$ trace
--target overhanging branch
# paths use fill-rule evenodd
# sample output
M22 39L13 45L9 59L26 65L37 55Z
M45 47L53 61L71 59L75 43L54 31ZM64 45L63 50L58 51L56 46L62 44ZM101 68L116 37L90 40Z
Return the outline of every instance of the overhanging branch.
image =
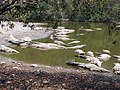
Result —
M31 1L33 2L29 1L25 0L26 1L22 0L11 0L11 2L8 0L6 1L7 0L2 0L4 1L1 5L0 3L0 15L4 14L5 12L9 11L13 8L17 6L20 6L24 4L29 4L31 5L38 4L34 2L36 1Z

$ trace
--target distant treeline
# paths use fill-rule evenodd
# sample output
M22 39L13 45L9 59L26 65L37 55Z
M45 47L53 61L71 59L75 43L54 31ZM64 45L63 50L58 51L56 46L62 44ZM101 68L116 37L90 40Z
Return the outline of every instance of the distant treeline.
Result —
M42 20L53 20L66 19L77 21L87 21L100 22L104 22L119 21L120 19L120 0L42 0L42 2L38 4L36 11L32 17L33 19Z
M37 21L49 20L53 21L53 20L57 21L63 19L68 19L72 21L78 21L82 22L86 21L99 22L107 22L116 21L120 21L120 0L32 0L28 0L32 2L32 4L28 3L28 4L26 3L20 6L16 6L15 8L16 9L11 12L16 14L11 16L20 20L26 21L27 20L39 20Z

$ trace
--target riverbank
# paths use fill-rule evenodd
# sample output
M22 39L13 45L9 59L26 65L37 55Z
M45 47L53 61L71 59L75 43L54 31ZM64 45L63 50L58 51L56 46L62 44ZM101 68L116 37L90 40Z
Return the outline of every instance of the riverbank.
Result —
M0 90L119 90L120 86L120 76L113 73L104 73L94 72L92 71L90 72L86 70L80 69L76 70L76 69L67 68L51 66L40 65L32 64L27 64L20 62L15 61L11 59L0 57ZM1 40L0 44L9 45L9 43L7 43L8 37L9 39L9 34L14 34L12 35L19 39L20 39L27 36L28 38L29 36L32 40L37 39L48 37L53 31L46 31L45 29L35 30L31 30L31 28L29 27L21 27L24 25L21 23L16 22L16 24L15 28L11 29L5 28L6 27L0 29L1 34L0 35Z
M0 45L3 44L8 46L9 45L11 44L7 42L9 38L10 33L11 34L18 39L20 39L24 37L30 37L32 40L46 38L47 37L52 33L54 32L51 30L46 30L46 28L42 28L41 25L41 23L37 23L37 26L39 26L37 29L33 30L32 30L30 26L25 26L27 27L24 26L25 24L21 22L10 22L14 24L14 28L8 28L11 26L6 22L2 22L3 26L4 27L0 26L0 37L1 41L0 39ZM30 23L31 25L32 27L32 23Z
M19 63L15 62L11 62L11 63L0 64L0 90L119 90L120 86L120 77L114 74L110 73L105 73L91 72L84 70L66 69L67 68L57 67L53 67L49 66L39 65L36 67L32 66L34 65Z

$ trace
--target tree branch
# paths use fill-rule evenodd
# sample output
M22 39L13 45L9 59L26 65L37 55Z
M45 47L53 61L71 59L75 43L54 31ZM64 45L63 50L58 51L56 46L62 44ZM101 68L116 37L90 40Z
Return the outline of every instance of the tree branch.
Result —
M16 3L18 3L19 0L12 0L9 4L9 1L7 1L3 2L3 3L0 7L1 7L0 10L0 15L9 10L13 8Z

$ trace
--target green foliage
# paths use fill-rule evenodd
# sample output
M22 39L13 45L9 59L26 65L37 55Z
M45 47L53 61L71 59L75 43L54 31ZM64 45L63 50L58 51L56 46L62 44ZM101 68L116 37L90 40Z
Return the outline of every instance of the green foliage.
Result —
M109 15L113 14L111 13L111 9L114 8L110 6L110 0L79 0L81 1L77 0L76 1L74 4L73 2L74 6L73 5L74 9L73 12L74 10L74 14L75 16L74 17L79 21L96 21L97 22L101 21L104 22L109 21L113 18Z
M43 1L41 0L41 3L39 4L38 5L39 8L36 10L36 14L34 14L34 19L37 19L35 18L42 20L59 20L63 18L66 18L71 20L80 21L85 21L102 22L109 22L115 20L113 21L117 21L120 17L120 5L117 0L113 2L113 0L43 0ZM39 19L38 17L39 15Z
M32 4L28 3L22 3L22 5L18 6L16 6L13 10L12 8L12 13L15 14L13 18L17 18L18 20L26 22L26 21L31 20L36 20L41 21L46 20L57 21L57 22L62 19L66 19L78 21L87 21L100 22L104 22L119 21L120 17L120 1L118 0L35 0L31 2L33 3Z
M116 3L112 9L111 13L111 17L113 17L113 20L116 21L120 21L120 3Z

